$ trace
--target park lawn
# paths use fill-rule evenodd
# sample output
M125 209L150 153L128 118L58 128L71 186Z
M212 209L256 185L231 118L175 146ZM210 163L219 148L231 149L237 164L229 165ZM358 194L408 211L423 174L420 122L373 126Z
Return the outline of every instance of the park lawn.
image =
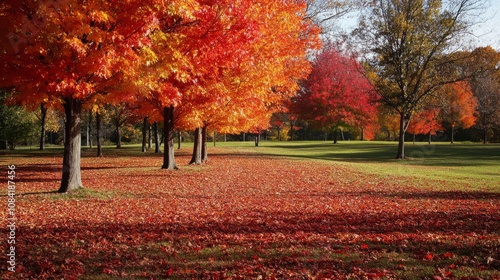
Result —
M394 143L346 141L336 145L326 142L263 142L257 148L251 143L217 143L217 147L209 147L209 163L201 166L188 166L191 147L187 145L177 152L178 171L160 170L162 155L138 153L137 145L119 150L107 148L104 158L93 158L95 150L83 149L82 176L85 189L69 194L57 194L61 170L61 150L4 152L0 159L2 166L16 164L16 274L2 270L2 279L25 278L133 279L191 278L214 279L419 279L438 277L442 279L500 279L500 192L499 163L500 145L407 145L408 161L392 160L396 147ZM6 203L7 193L5 186L0 193ZM0 261L5 264L6 255L2 254ZM2 211L2 219L6 220L7 213Z
M479 144L452 144L440 142L431 144L423 143L406 143L406 150L407 160L402 161L395 159L397 147L395 142L380 142L340 141L336 146L330 142L262 142L263 153L284 156L332 161L336 164L343 164L359 171L382 176L386 176L388 180L394 176L410 178L415 183L422 180L420 187L428 187L435 190L441 186L440 182L454 183L453 190L460 190L469 191L474 190L500 192L500 144L483 145ZM435 184L429 185L428 179L433 179Z

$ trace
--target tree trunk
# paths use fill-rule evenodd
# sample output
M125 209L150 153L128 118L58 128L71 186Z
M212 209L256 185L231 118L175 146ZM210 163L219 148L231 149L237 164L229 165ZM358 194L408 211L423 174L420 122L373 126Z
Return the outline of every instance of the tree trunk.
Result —
M281 141L281 135L280 126L277 126L278 134L278 141Z
M163 111L164 123L164 136L165 140L164 157L162 169L167 169L169 170L178 169L175 163L174 150L174 106L170 105L169 107L164 107Z
M85 142L86 140L85 144L87 144L84 146L89 147L90 145L90 138L89 140L90 134L90 127L88 124L86 127L86 137Z
M258 133L255 137L255 147L258 147L260 142L260 133Z
M66 121L65 126L65 137L63 161L63 168L61 184L60 188L58 192L63 193L81 188L83 187L81 179L80 161L81 157L81 127L80 125L82 104L79 100L70 98L64 98L64 108Z
M121 148L121 141L120 126L118 125L116 125L116 129L117 141L116 148Z
M41 111L41 119L40 117L41 125L40 144L39 149L43 151L45 148L46 127L46 122L47 108L45 108L44 103L41 103L40 107Z
M202 142L201 144L202 138L202 132L200 128L196 128L194 132L193 150L192 155L191 161L188 163L198 165L202 163Z
M152 147L152 140L153 142L152 135L152 126L148 124L148 149L151 149Z
M91 150L93 146L92 135L92 126L93 116L93 112L91 111L89 111L89 116L88 133L88 139L89 147Z
M206 163L208 160L207 143L208 135L208 126L206 125L204 125L201 130L201 159L202 163ZM214 140L215 138L215 133L214 135Z
M404 150L405 150L404 142L406 129L405 124L405 118L403 113L401 113L400 116L399 134L398 147L398 151L396 159L403 159L405 158L405 154Z
M182 136L181 131L178 130L177 132L178 136L177 138L178 142L178 148L176 148L180 150L181 148Z
M338 138L337 129L335 129L334 132L334 144L337 144L338 142Z
M364 141L364 127L362 127L361 130L361 135L360 140L363 141Z
M246 140L246 133L243 133L243 142L247 141Z
M483 144L487 144L487 136L488 130L489 129L485 128L483 130Z
M143 121L142 136L142 152L147 152L147 140L148 122L148 117L144 117Z
M155 122L153 124L153 131L155 146L155 153L160 153L160 148L158 128L158 124L159 123Z
M102 147L101 138L101 115L98 111L96 114L96 126L97 150L97 157L103 157Z
M432 137L431 132L429 132L428 137L428 143L430 146L432 139Z
M215 148L216 145L216 132L214 129L213 134L213 144Z
M413 145L415 145L416 139L416 135L417 134L413 133Z
M290 123L290 141L293 141L294 137L294 123L292 120Z
M454 144L454 127L455 126L451 125L451 144Z
M340 129L341 139L343 141L345 141L345 138L344 133L342 128Z

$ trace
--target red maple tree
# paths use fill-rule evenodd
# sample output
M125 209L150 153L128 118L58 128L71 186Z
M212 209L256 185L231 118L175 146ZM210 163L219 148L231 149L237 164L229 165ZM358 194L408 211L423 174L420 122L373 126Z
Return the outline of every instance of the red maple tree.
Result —
M297 97L293 99L291 111L299 115L301 119L308 121L313 126L327 130L335 129L340 126L359 127L366 127L375 122L377 109L375 102L377 98L373 88L363 74L360 66L355 57L344 54L335 47L328 46L314 59L312 72L304 83L301 91Z

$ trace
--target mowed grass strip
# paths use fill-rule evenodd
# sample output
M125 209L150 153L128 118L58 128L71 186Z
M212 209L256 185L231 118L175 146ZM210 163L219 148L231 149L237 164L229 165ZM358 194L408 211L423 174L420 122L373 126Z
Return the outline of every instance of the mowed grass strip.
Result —
M453 184L452 189L467 191L482 190L494 192L500 192L500 144L453 144L440 142L431 144L423 143L406 143L406 160L396 160L397 142L381 142L339 141L338 145L331 142L262 142L259 148L261 153L288 157L328 161L351 167L358 171L379 176L386 176L389 181L391 177L407 177L416 181L425 180L419 185L439 190L442 180ZM429 180L437 182L437 185L429 184Z

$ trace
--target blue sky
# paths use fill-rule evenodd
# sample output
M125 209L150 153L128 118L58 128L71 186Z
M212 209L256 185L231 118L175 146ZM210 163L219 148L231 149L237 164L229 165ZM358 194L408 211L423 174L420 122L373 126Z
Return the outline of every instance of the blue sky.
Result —
M477 16L470 19L475 23L470 30L473 35L468 38L464 38L465 46L471 48L490 46L500 52L500 0L479 0L482 9L477 11ZM357 18L356 13L353 13L341 18L338 24L337 28L345 29L345 31L351 30L357 25Z
M500 0L490 0L485 2L485 12L478 17L477 21L478 23L474 26L473 31L475 37L474 39L478 47L479 46L484 46L489 45L496 49L500 51Z

